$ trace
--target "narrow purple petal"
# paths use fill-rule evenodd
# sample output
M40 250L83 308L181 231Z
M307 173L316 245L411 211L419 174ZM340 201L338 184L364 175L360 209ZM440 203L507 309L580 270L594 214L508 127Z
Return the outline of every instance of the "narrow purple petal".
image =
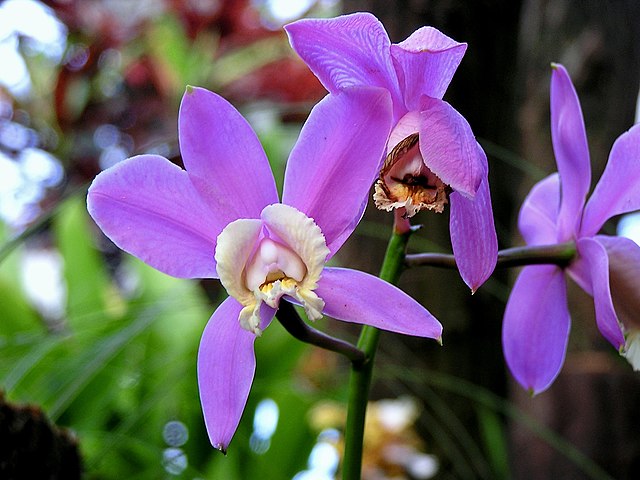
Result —
M549 387L558 374L564 362L570 326L570 318L567 305L566 283L562 269L551 265L525 266L516 281L506 307L503 325L502 339L505 358L510 370L517 381L526 389L535 394L542 392Z
M625 344L624 336L615 311L611 294L609 279L609 260L605 247L593 238L582 238L577 242L577 246L581 261L585 262L589 272L596 313L596 323L602 335L618 350Z
M640 246L628 238L599 235L594 238L606 249L609 261L609 279L611 294L618 318L627 329L640 329L640 292Z
M493 216L488 180L486 177L481 184L474 199L470 199L454 191L450 196L451 207L450 220L450 232L453 251L458 269L465 283L475 292L493 272L497 261L498 245Z
M179 132L180 148L184 164L194 185L217 218L228 223L239 218L259 218L260 213L266 205L279 202L275 183L268 160L257 137L251 127L235 108L223 98L202 88L188 87L181 104L179 118Z
M238 318L242 305L229 296L216 310L207 324L202 336L198 353L197 368L200 397L207 431L213 447L225 452L236 430L242 415L254 377L256 363L253 346L256 336L252 333L241 328ZM269 315L263 316L263 326L266 327L273 317L275 310L269 309Z
M396 287L376 277L360 271L338 268L325 268L315 293L325 301L325 307L323 313L336 319L359 324L366 324L385 330L403 334L440 339L442 334L442 327L438 320L421 305L408 295Z
M456 42L433 27L422 27L401 43L391 45L391 53L398 75L401 90L404 95L405 106L409 111L419 110L421 97L425 95L438 99L442 98L466 50L467 44Z
M569 75L562 65L556 64L553 67L551 85L551 119L552 141L562 187L561 202L557 221L559 237L561 241L567 240L579 229L582 212L590 185L591 178L589 153L583 117L578 97Z
M186 172L162 157L153 155L140 155L126 160L99 174L89 189L87 199L88 211L101 229L117 246L164 273L181 278L197 278L216 277L216 267L214 257L217 236L226 224L213 216L192 185Z
M336 252L352 232L360 220L367 202L371 186L379 170L384 154L385 146L391 126L390 103L388 92L380 88L362 87L352 87L326 97L313 109L290 156L285 174L283 202L295 207L314 220L322 230L332 255Z
M421 153L427 167L445 183L449 185L455 190L469 197L474 197L487 170L486 157L481 153L470 126L464 117L446 102L435 98L423 97L421 106L419 140Z
M555 173L536 183L523 202L519 215L518 222L519 229L523 237L528 245L544 245L556 243L558 240L557 226L556 225L560 200L560 179L559 174Z
M565 269L565 271L574 282L584 291L591 296L593 296L590 267L587 261L579 256L577 256L571 263L569 268Z
M357 85L362 86L378 86L390 91L394 99L394 103L402 103L402 98L399 92L396 74L390 55L390 41L382 24L370 13L356 13L329 19L305 19L294 22L285 26L292 47L305 62L329 92L334 93L345 87Z
M617 139L612 148L607 165L586 206L581 232L585 236L591 236L598 232L606 220L616 215L640 209L640 125L636 125Z

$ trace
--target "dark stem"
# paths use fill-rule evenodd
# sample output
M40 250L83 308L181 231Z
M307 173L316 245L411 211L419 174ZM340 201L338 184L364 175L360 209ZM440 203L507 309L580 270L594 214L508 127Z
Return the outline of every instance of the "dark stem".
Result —
M343 355L349 359L355 365L363 364L366 358L364 353L353 345L343 340L332 337L311 327L302 320L292 304L283 299L280 303L276 315L278 320L291 335L299 340Z
M549 245L517 247L502 250L498 252L498 258L496 268L505 268L537 264L553 264L563 267L567 266L576 256L576 247L574 242L568 242L566 243ZM450 254L426 253L406 255L405 260L406 267L427 266L431 266L454 269L457 268L454 256Z

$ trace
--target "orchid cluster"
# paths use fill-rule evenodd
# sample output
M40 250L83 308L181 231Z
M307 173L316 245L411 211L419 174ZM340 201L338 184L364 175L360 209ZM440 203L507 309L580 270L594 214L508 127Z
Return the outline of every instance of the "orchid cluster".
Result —
M562 269L556 265L533 265L525 267L516 281L505 311L503 327L503 344L506 361L518 382L533 393L538 393L549 387L561 369L567 346L570 324L565 273L594 299L597 326L604 338L626 356L633 347L625 342L625 333L629 333L638 321L640 285L640 247L630 239L597 234L605 222L613 216L640 209L640 126L636 126L620 136L614 144L606 167L590 198L586 201L591 182L589 153L580 103L568 73L561 65L553 65L551 88L551 116L552 140L558 171L536 184L523 203L519 217L519 229L528 245L544 245L570 242L575 245L577 257ZM628 357L637 370L640 358Z
M395 213L394 238L411 234L410 219L423 210L441 212L450 208L450 233L455 266L473 293L493 272L499 257L489 189L487 158L466 119L442 98L466 50L466 44L456 42L434 28L422 27L401 43L392 44L382 24L371 14L360 13L331 19L303 19L285 27L292 46L329 92L312 110L288 159L282 195L278 193L267 157L251 127L228 101L202 88L187 87L180 107L178 129L183 169L158 155L138 155L99 174L88 191L88 211L102 230L117 246L166 274L182 278L218 278L228 294L204 328L198 355L198 382L206 426L213 446L225 452L239 423L252 384L255 368L254 343L274 319L298 314L286 302L298 305L310 321L328 317L399 333L441 340L442 325L427 309L386 280L355 270L325 266L356 228L372 193L376 207ZM640 126L622 135L613 147L607 168L586 205L590 181L589 155L580 106L570 78L562 66L554 64L551 87L552 140L559 171L537 184L524 202L518 223L528 247L567 245L572 253L568 261L525 266L515 284L504 317L503 343L506 361L517 381L535 394L548 388L562 367L569 329L565 273L594 298L598 328L617 350L630 356L640 288L640 247L629 240L597 234L610 217L640 208ZM366 356L352 359L355 371L372 362ZM401 271L405 250L390 261Z
M374 200L378 207L387 210L400 209L404 217L411 217L423 209L441 212L447 202L451 203L450 226L452 246L461 276L473 292L492 274L497 258L497 242L489 194L487 158L464 117L442 98L466 50L466 44L458 43L432 27L422 27L400 44L392 44L382 24L371 14L360 13L327 20L303 19L285 27L295 51L309 66L329 92L335 93L349 86L376 86L388 90L393 105L390 117L392 128L387 141L385 161L375 186Z

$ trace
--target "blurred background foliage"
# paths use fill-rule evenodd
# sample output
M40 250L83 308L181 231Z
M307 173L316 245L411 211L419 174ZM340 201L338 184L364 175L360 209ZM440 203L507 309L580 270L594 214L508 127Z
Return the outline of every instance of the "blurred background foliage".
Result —
M69 433L80 449L84 478L334 479L340 450L348 367L340 357L296 342L275 322L256 344L257 375L244 416L226 457L210 447L200 410L195 369L198 344L205 323L225 294L216 281L193 282L169 278L119 251L102 235L85 212L86 187L99 171L138 153L158 153L181 165L177 141L177 110L186 85L202 85L228 98L247 117L260 136L281 188L284 163L311 106L326 92L290 49L281 25L296 18L367 9L379 15L396 43L422 25L431 24L471 47L446 97L467 117L490 157L498 234L504 247L520 241L513 230L518 206L529 187L553 168L547 119L549 61L562 61L572 70L595 141L596 172L603 165L611 140L630 125L638 88L638 29L640 13L633 2L623 2L605 15L594 2L553 1L406 1L146 0L6 0L0 2L0 386L8 411L21 412L19 405L37 405L27 413L37 419L40 412ZM531 400L510 385L500 351L500 321L511 277L500 271L471 299L456 273L425 269L406 272L401 285L439 317L445 326L445 349L421 340L384 334L376 368L371 415L368 425L364 473L371 479L474 478L632 478L640 463L638 378L593 336L592 315L582 297L574 300L574 333L566 370L551 391ZM391 218L370 210L336 262L375 273L383 255ZM429 225L412 240L412 251L450 251L446 215L419 219ZM0 415L1 451L49 447L30 438L9 437L8 413ZM352 341L357 330L325 318L317 324ZM616 401L617 417L607 416Z

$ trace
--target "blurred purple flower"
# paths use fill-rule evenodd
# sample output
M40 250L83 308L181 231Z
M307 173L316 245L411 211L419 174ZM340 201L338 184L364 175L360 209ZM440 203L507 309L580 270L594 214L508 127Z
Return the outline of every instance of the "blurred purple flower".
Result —
M387 145L387 158L376 187L374 198L378 207L388 210L404 207L409 218L422 208L441 212L447 201L451 202L450 226L452 246L461 276L474 292L492 273L497 260L497 242L489 192L487 159L463 116L442 98L466 50L466 44L456 42L432 27L422 27L400 44L392 44L382 24L370 13L358 13L330 19L303 19L285 26L292 46L330 92L335 93L346 87L361 85L382 87L390 93L393 105L391 114L393 126Z
M640 209L640 126L636 126L620 136L613 145L607 165L590 198L586 200L591 181L590 162L584 122L578 97L568 74L562 65L553 65L551 84L551 117L552 139L558 171L535 185L523 203L519 217L519 229L528 245L543 245L575 241L578 255L565 270L554 265L526 266L518 277L506 307L503 326L503 344L506 361L516 380L534 394L546 390L558 374L564 361L570 326L564 271L584 290L594 298L597 325L602 335L621 353L625 353L625 332L636 322L640 307L640 247L627 238L597 235L604 223L612 216Z
M219 278L230 295L214 313L204 331L198 355L198 382L207 429L213 446L225 451L239 423L255 372L254 340L272 321L282 296L302 305L312 320L325 314L338 319L411 335L439 338L443 327L428 311L401 290L369 274L344 268L323 268L355 228L362 216L390 127L389 111L392 105L386 90L359 86L325 98L313 109L287 164L282 204L278 202L278 194L267 158L252 128L226 100L204 89L189 87L183 98L179 118L179 140L185 171L158 155L142 155L131 158L99 174L88 191L88 210L99 226L116 245L166 274L184 278Z

